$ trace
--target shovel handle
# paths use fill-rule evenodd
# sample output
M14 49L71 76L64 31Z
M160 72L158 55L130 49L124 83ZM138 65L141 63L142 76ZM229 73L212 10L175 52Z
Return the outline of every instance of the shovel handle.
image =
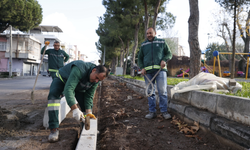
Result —
M33 100L34 102L33 97L33 93L35 89L36 84L39 74L42 62L43 62L43 57L44 59L45 52L47 48L47 44L46 43L43 53L40 64L39 63L39 67L37 73L37 74L33 88L31 94L32 94L31 97L33 105L34 103Z

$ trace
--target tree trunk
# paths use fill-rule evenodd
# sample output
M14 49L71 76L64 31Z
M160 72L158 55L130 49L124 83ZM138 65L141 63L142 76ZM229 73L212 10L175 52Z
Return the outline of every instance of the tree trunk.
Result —
M226 37L224 33L226 32L224 32L224 28L225 26L228 32L228 36L229 34L231 44L232 44L231 35L230 31L227 25L227 23L223 23L222 26L222 38L224 39L227 51L230 52L230 48L227 41ZM231 70L231 66L232 68L231 63L231 56L229 53L228 57L229 65L229 70Z
M123 75L126 75L127 63L128 59L129 47L129 40L127 41L126 52L126 59L123 69Z
M144 0L145 14L145 18L144 22L145 28L145 36L144 34L145 38L145 42L147 39L147 33L146 33L148 28L149 20L148 12L147 8L147 4L146 0Z
M124 56L126 55L128 50L127 49L129 48L125 47L125 50L123 55L124 59L126 59L123 66L123 75L126 75L126 65L127 57Z
M232 63L231 61L232 65L230 66L232 66L231 71L231 79L234 79L235 69L235 45L236 31L236 8L237 6L235 1L234 10L234 22L233 37L233 50L232 59Z
M156 4L154 12L153 25L154 30L156 31L156 24L158 13L159 8L161 1L162 0L158 0Z
M250 29L249 28L244 31L246 31L245 46L244 53L249 53L249 47L250 35L250 31L249 33ZM250 25L249 26L250 14L250 10L249 10L246 24L246 27L249 27ZM247 57L246 54L245 56Z
M249 29L245 29L245 33L244 31L241 27L241 26L238 20L240 19L237 19L237 22L236 22L241 35L242 39L243 40L245 45L244 52L245 53L249 53L249 45L250 37L249 33L250 35L249 31L250 31ZM244 59L242 58L240 62L241 66L240 64L239 69L240 69L244 72L246 71L245 68L247 60L247 57L249 56L245 55L244 54ZM247 17L245 26L248 27L249 27L249 23L248 20L250 20L250 9L248 12L248 17ZM237 17L239 14L239 9L238 12Z
M113 57L112 60L111 67L111 71L115 76L116 74L117 60L118 57Z
M199 44L198 35L199 19L199 15L198 0L189 0L190 10L190 16L188 21L189 25L189 36L188 40L190 49L190 73L189 78L191 78L198 74L200 70L201 62L201 52Z
M125 55L127 51L127 50L126 46L123 52L122 58L122 62L123 66L122 65L123 69L123 71L125 66L124 63Z
M124 51L121 47L120 56L120 60L119 67L123 67L123 59Z
M118 56L116 56L116 67L118 64Z
M130 75L133 76L134 76L133 66L135 66L135 58L136 52L138 45L138 36L140 25L139 21L135 26L134 40L134 44L132 52L132 57L130 71Z
M120 67L123 67L124 59L124 54L123 56L124 50L124 43L122 39L121 39L119 35L119 39L121 40L122 44L121 50L120 53L121 53L120 56Z

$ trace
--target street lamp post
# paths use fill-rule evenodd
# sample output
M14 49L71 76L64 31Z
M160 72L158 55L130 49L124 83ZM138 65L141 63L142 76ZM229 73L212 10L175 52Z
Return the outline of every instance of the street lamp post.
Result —
M9 78L13 77L12 76L12 27L10 24L10 44L9 57Z

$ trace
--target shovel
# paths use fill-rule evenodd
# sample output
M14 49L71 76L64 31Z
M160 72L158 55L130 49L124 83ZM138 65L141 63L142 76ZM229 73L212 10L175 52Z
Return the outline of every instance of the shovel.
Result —
M36 84L39 74L41 66L41 64L42 64L46 49L47 49L47 46L51 43L48 41L45 42L45 47L43 53L41 61L39 65L38 72L37 70L37 75L35 81L31 94L31 99L33 105L34 103L34 92Z

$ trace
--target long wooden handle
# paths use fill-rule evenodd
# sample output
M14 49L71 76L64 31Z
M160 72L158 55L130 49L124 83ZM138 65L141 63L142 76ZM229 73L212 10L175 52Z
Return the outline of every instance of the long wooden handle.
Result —
M47 48L47 45L45 45L45 46L42 57L41 61L39 65L39 67L37 73L36 79L33 87L32 92L34 91L36 84L39 74L42 62L43 62L43 57L44 59L45 52Z

